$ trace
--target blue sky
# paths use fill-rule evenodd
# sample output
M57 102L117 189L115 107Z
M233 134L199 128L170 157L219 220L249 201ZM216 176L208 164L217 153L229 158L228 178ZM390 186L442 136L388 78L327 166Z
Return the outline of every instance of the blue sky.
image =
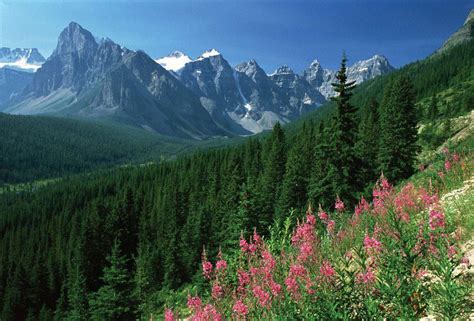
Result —
M54 50L59 32L71 21L77 22L97 36L110 38L116 42L131 49L142 49L155 59L179 49L194 58L209 48L217 48L232 65L254 58L269 73L282 64L287 64L296 71L301 71L316 58L327 68L337 68L342 51L346 51L351 63L378 54L384 54L394 66L398 67L415 60L424 58L441 45L445 39L463 23L470 9L474 8L474 0L371 0L313 0L309 1L289 0L283 1L275 0L255 1L251 0L137 1L72 1L0 0L0 46L13 47L37 47L46 57Z

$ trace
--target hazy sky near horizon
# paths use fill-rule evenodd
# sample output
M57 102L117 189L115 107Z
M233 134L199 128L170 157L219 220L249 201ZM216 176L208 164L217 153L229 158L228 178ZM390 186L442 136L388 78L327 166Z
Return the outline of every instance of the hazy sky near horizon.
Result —
M56 45L58 35L71 20L77 22L98 37L107 37L132 50L142 49L155 59L179 49L193 58L210 48L217 48L232 65L254 58L268 73L285 63L299 73L317 58L325 68L337 68L342 51L346 51L351 63L378 54L384 54L394 66L399 67L405 64L425 57L441 46L444 40L462 25L470 10L474 8L474 0L353 0L285 0L262 0L258 1L248 0L219 1L213 0L136 1L132 0L100 1L74 1L0 0L0 46L11 47L36 47L46 56L50 55Z

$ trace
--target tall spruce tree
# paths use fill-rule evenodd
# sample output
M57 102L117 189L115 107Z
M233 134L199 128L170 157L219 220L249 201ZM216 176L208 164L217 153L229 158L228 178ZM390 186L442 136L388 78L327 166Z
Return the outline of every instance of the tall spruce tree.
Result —
M336 76L336 82L332 84L337 95L331 99L336 103L336 114L333 120L331 128L331 155L330 153L331 166L328 173L333 184L334 192L343 200L347 202L354 202L355 198L355 193L358 189L359 185L357 180L360 163L356 153L355 148L357 130L356 113L357 109L349 101L355 86L355 81L348 81L347 74L347 58L344 52L342 59L340 68Z
M264 150L263 171L260 182L260 205L261 215L259 225L261 232L266 232L268 226L273 222L275 206L275 200L278 194L278 188L283 178L285 170L286 158L285 136L280 124L276 122L271 135L266 142Z
M127 258L122 255L119 242L115 240L111 253L107 259L109 265L104 268L104 273L102 279L104 283L102 287L95 293L91 296L90 305L91 311L90 315L92 320L132 320L135 318L134 301L132 297L132 287L131 276L127 270Z
M378 157L379 169L391 182L395 183L412 175L414 171L414 164L416 155L418 150L417 139L417 116L415 106L415 94L413 86L410 80L405 76L400 76L393 81L386 89L381 107L380 124L380 139Z
M364 183L365 186L372 186L372 182L381 174L378 171L377 160L379 132L379 118L378 103L376 99L372 98L368 105L362 110L362 115L358 133L358 139L356 145L356 149L361 166L360 171L360 176L359 180Z

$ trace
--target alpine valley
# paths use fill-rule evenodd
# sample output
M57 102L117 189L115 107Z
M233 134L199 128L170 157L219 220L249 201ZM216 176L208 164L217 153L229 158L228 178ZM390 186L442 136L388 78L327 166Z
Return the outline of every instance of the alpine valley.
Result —
M217 49L211 49L194 58L180 52L154 59L142 51L132 51L107 39L99 39L74 22L61 32L55 51L45 60L36 49L2 49L0 135L0 321L188 321L411 320L474 320L474 9L463 24L464 7L451 10L456 1L388 1L326 1L322 9L339 17L331 21L329 37L340 47L349 43L348 37L337 42L341 30L361 48L381 35L380 47L407 51L426 46L422 39L439 39L422 57L395 70L381 54L352 64L337 51L338 71L324 69L316 59L298 74L285 65L268 74L254 59L232 66ZM272 15L253 18L254 1L235 1L234 5L207 1L185 2L186 16L170 15L181 0L165 6L160 2L122 1L112 8L87 1L87 14L93 16L90 5L105 17L121 18L127 26L136 10L145 29L160 28L156 12L176 20L173 28L208 30L212 26L211 40L235 32L260 51L272 50L258 46L271 19L282 29L269 28L273 42L281 48L285 28L308 38L318 34L318 20L327 16L311 11L319 1L278 1L277 10L264 6ZM424 36L400 33L405 26L434 31ZM349 21L356 21L363 30L357 39ZM237 17L230 27L221 21ZM43 17L60 19L48 11ZM293 51L292 40L283 44ZM409 60L420 55L410 52Z
M316 60L300 75L285 65L268 75L254 59L234 67L215 49L208 50L194 60L180 52L174 52L168 56L154 60L142 51L133 51L119 45L107 38L98 40L88 31L72 21L60 34L56 49L46 61L36 49L15 49L1 48L0 57L0 110L6 113L28 115L46 115L108 119L135 126L167 136L196 139L218 136L250 135L270 129L278 122L287 123L319 107L335 95L331 85L335 80L336 71L321 68L321 64ZM382 55L376 55L367 60L356 62L348 71L349 79L358 83L395 70Z

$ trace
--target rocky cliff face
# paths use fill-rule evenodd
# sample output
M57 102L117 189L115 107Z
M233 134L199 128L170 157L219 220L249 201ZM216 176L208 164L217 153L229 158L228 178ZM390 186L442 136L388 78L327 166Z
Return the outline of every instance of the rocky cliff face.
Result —
M196 138L226 134L226 132L218 128L196 96L173 76L142 51L134 52L120 46L109 39L104 39L97 43L93 35L76 23L71 23L60 35L55 51L35 74L31 85L5 110L12 113L27 114L46 113L68 115L78 115L90 117L109 117L132 123L145 128L167 135Z

